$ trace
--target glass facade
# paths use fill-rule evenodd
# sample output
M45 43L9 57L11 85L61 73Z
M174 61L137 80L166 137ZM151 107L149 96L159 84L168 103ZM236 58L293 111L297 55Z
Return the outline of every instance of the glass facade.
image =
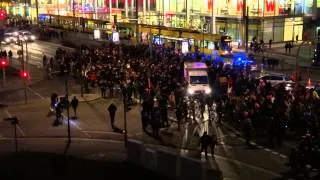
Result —
M249 19L249 40L253 37L267 41L271 38L274 42L292 40L292 37L297 35L302 39L303 16L311 16L314 0L31 0L31 18L36 21L36 1L38 1L38 12L40 16L43 15L59 16L65 23L69 23L68 18L75 16L78 21L82 18L86 19L87 24L92 21L99 20L113 23L114 15L117 15L118 22L129 22L133 19L136 19L136 10L138 9L139 19L139 24L159 25L168 27L189 29L196 30L207 33L222 34L228 34L236 41L243 39L243 12L244 4L246 2ZM137 3L139 8L136 8Z

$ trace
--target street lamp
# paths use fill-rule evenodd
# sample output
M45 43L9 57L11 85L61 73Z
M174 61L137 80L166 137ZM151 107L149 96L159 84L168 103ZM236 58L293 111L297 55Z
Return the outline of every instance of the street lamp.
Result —
M17 133L17 126L19 123L19 121L17 117L8 117L10 118L5 118L4 121L10 122L12 126L13 124L14 128L14 138L15 144L14 142L15 146L15 151L18 152L18 148Z
M6 78L6 72L5 71L9 64L8 60L5 58L1 59L0 60L0 66L2 69L3 80L2 81L2 87L4 87Z
M68 72L66 72L65 75L65 89L66 93L65 91L66 95L65 98L67 105L67 125L68 139L68 143L71 143L71 135L70 120L69 102L69 95L68 80Z
M21 37L23 36L19 37L19 42L21 46L22 62L22 67L23 71L26 71L28 68L27 67L29 59L28 52L28 37ZM26 49L25 47L26 54L26 58L24 61L24 50L23 46L25 42Z

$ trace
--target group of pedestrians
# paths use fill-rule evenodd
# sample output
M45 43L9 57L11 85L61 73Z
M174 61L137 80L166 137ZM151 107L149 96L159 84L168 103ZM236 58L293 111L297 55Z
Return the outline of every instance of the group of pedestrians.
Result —
M281 146L284 138L287 131L293 132L299 136L300 136L309 131L313 134L316 134L319 130L319 116L320 100L318 94L320 91L319 85L317 83L313 89L309 89L297 83L289 87L285 84L281 84L274 86L265 80L257 79L247 70L226 69L217 67L213 67L213 76L218 78L227 75L228 79L228 85L229 92L225 91L220 91L218 96L221 96L223 101L218 105L223 107L224 120L243 127L244 133L249 140L254 135L266 135L269 145L272 146L276 145ZM217 83L212 83L215 89L221 89Z
M67 72L77 78L81 79L86 90L97 87L100 89L102 98L118 96L127 100L128 104L141 103L142 108L141 117L143 130L149 132L148 126L150 126L152 136L159 137L159 128L169 126L168 113L168 106L175 110L179 128L184 119L186 121L191 117L184 99L187 84L183 77L183 63L185 58L171 46L155 46L150 50L148 45L126 45L108 44L103 46L83 46L74 52L58 50L56 57L60 65L60 72ZM249 145L254 135L262 134L266 136L270 146L282 146L286 131L293 131L300 135L308 131L312 133L318 132L319 107L318 86L313 89L307 89L301 86L295 86L289 91L284 86L274 87L266 81L258 80L252 75L249 69L237 69L227 68L219 63L209 63L209 78L213 91L213 99L217 104L220 116L218 118L219 122L228 121L242 127L245 136ZM209 146L213 141L204 141L205 147ZM111 113L112 125L113 127L115 118ZM221 82L221 77L227 77L226 81ZM111 112L115 112L115 108L111 108Z
M51 96L50 108L50 112L55 112L55 118L53 124L53 126L57 126L63 123L63 120L65 116L69 116L69 114L62 114L64 113L62 112L67 111L67 113L69 113L69 108L71 107L73 110L73 116L68 118L74 119L78 119L77 112L78 107L79 105L79 101L77 97L75 96L73 97L71 101L69 101L68 96L65 96L59 97L57 93L52 93Z

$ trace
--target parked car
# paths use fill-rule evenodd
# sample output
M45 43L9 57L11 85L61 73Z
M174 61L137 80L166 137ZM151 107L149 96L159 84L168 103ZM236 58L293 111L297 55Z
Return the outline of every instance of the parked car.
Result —
M287 84L294 82L291 80L286 75L280 74L264 74L257 78L258 79L262 80L266 80L266 82L270 82L272 86L273 87L278 84L283 83L289 83Z

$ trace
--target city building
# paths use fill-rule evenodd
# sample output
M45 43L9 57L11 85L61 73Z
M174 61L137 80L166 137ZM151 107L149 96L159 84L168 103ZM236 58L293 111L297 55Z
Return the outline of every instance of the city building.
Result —
M138 24L144 24L165 27L179 28L195 30L204 33L222 34L231 36L234 42L243 42L246 30L245 21L245 16L248 15L248 38L250 42L254 36L259 40L278 42L298 40L302 40L305 26L303 21L312 22L308 20L312 17L317 2L313 0L73 0L31 0L31 10L29 14L35 22L38 9L39 21L68 27L88 29L93 29L100 28L105 29L112 28L112 23L116 20L118 25L130 28L135 32L136 16L137 9L138 11Z
M30 4L30 0L2 0L0 3L0 7L1 9L6 11L7 14L13 16L30 17L31 13L30 15L31 9Z

